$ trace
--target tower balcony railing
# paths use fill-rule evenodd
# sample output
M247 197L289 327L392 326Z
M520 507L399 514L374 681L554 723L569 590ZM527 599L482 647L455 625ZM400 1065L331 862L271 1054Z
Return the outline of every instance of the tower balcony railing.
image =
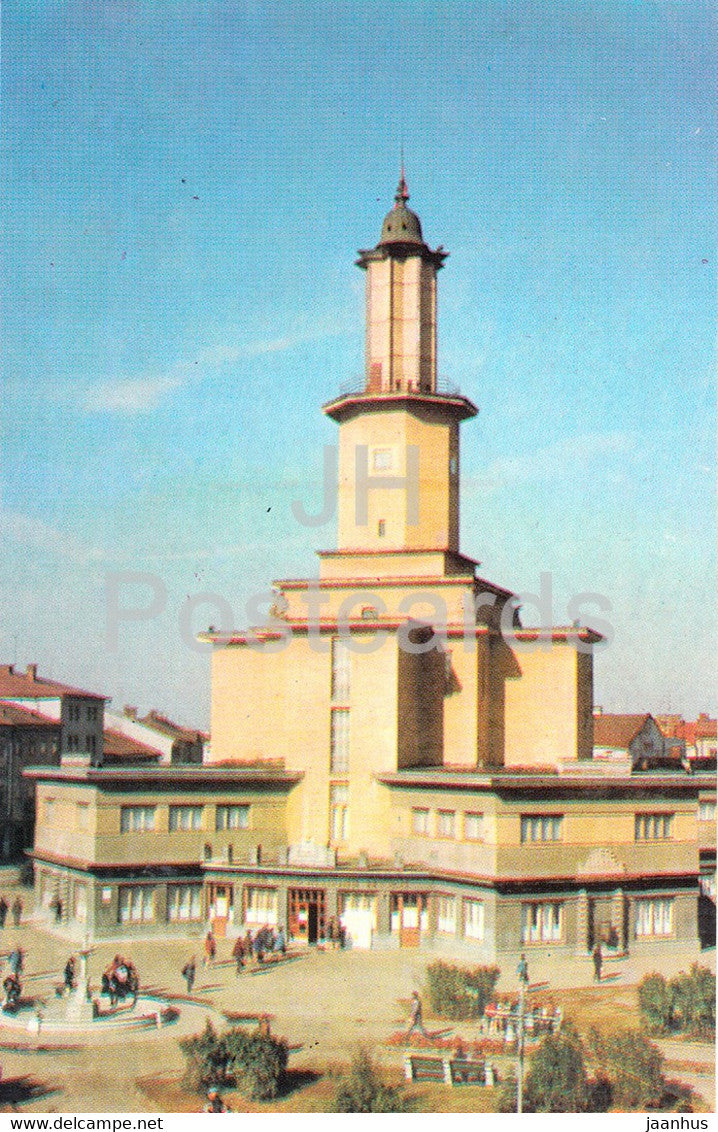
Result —
M365 376L355 376L339 385L339 396L374 397L379 392L404 392L420 394L430 391L421 388L418 382L398 383L395 388L381 391L367 389ZM437 379L435 389L429 392L447 396L462 396L459 385L445 377L441 376Z

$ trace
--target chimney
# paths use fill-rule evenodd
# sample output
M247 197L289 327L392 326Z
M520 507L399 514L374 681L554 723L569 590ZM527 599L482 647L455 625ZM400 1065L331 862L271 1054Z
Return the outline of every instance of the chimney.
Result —
M0 672L3 675L14 675L14 666L11 664L4 664L0 666Z
M138 710L137 706L125 705L123 709L124 715L128 718L132 720L136 720L137 718Z
M37 679L37 664L33 663L26 666L26 675L35 682Z

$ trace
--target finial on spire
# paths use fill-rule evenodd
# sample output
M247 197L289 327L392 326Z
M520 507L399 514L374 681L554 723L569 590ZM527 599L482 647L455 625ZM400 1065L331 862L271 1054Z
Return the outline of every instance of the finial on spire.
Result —
M400 147L400 179L394 199L397 207L404 205L410 196L405 178L404 159L403 142Z

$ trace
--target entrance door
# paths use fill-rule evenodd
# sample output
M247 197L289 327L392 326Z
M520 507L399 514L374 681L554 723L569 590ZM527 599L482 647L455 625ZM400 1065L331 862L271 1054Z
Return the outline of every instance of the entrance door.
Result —
M219 885L215 885L210 893L212 912L212 928L214 935L218 938L225 938L231 900L229 886Z
M315 944L325 936L325 891L321 889L290 889L288 893L288 923L290 935L297 940L310 944Z
M426 897L422 894L410 893L392 895L392 930L398 930L400 947L418 947L420 943L421 932L426 929Z

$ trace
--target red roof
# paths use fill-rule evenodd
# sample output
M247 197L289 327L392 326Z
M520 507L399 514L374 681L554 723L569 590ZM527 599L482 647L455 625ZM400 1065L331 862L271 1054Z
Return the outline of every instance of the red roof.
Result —
M33 664L29 665L24 673L15 672L14 665L0 665L0 698L54 698L71 695L103 701L106 697L37 676L37 666Z
M126 760L137 759L158 760L161 756L162 752L145 744L129 738L121 733L107 728L104 732L104 755L106 759Z
M140 717L134 708L125 706L124 713L129 719L176 740L194 743L200 742L208 738L207 734L196 729L187 728L174 722L154 709L150 710L144 717Z
M60 722L29 708L4 701L0 701L0 726L20 726L53 727L59 730Z
M613 714L603 713L594 717L594 745L597 746L618 749L627 749L632 741L651 717L649 713L637 714Z
M687 745L694 746L697 739L707 739L716 738L717 734L717 721L711 718L704 713L701 713L696 721L684 721L678 731L679 736L684 739Z

